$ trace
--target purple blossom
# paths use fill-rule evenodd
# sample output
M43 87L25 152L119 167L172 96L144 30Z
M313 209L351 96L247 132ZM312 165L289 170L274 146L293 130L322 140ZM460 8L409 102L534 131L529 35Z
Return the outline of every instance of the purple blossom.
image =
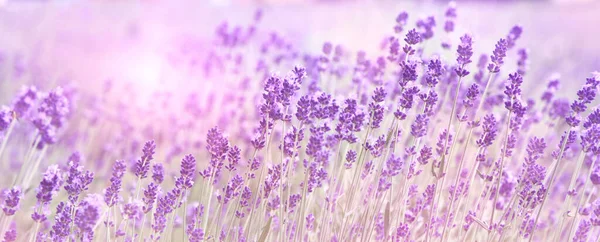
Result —
M226 166L225 168L230 171L230 172L235 171L240 159L240 155L241 151L237 146L233 146L228 152L227 154L227 158L229 162Z
M471 63L471 58L473 54L472 45L472 39L470 35L466 34L460 38L461 42L461 43L458 47L457 51L458 55L457 60L458 66L455 71L458 76L461 77L467 76L470 73L464 68L467 64Z
M24 117L35 103L36 99L38 98L39 94L35 86L32 86L26 87L25 86L21 88L21 92L20 93L15 100L12 108L16 113L18 118Z
M44 210L50 203L54 194L56 194L62 185L63 180L59 169L57 165L52 165L47 169L37 190L36 196L37 200L37 211L33 213L32 217L34 221L39 222L43 222L46 218L46 214Z
M69 103L66 97L62 88L58 87L46 95L41 101L38 111L44 114L50 118L50 124L56 128L60 128L63 126L64 120L66 116L69 112Z
M583 219L579 224L575 233L575 237L573 239L574 242L583 242L587 241L588 235L590 231L592 226L590 221L586 219Z
M77 228L78 236L80 240L88 241L92 241L94 237L94 228L99 220L102 214L102 199L100 195L96 194L89 194L77 207L74 219L74 224Z
M9 227L7 231L5 233L3 237L3 242L11 242L16 241L17 237L16 223L14 222L12 222Z
M119 194L121 190L122 179L124 175L126 170L126 166L125 161L121 160L117 160L114 164L112 168L112 174L110 179L111 185L105 190L104 195L104 200L107 206L110 207L114 206L118 201L120 197Z
M157 163L152 166L152 176L153 182L157 184L161 184L163 182L164 178L164 168L162 164L161 163Z
M7 216L11 216L15 214L15 213L18 209L20 200L21 199L23 195L21 191L18 187L14 187L9 190L8 190L6 195L5 196L4 202L2 205L2 211L3 209L5 215Z
M157 197L159 188L157 184L153 183L150 183L147 188L143 191L144 196L143 196L142 200L144 204L142 208L142 209L145 214L151 211L153 207Z
M479 86L475 83L473 83L467 90L465 97L462 102L464 107L467 108L473 107L475 101L480 93Z
M152 161L154 153L155 153L156 146L154 141L150 140L145 143L143 148L142 150L143 154L139 160L137 160L134 166L134 172L135 176L139 179L143 179L147 177L147 174L150 168L150 161Z
M477 145L481 147L486 147L490 146L495 139L497 135L497 125L496 120L493 114L489 114L484 117L482 128L483 128L483 132L481 136L477 141Z
M506 39L500 39L497 43L493 52L493 55L489 58L491 59L491 63L487 67L489 72L493 73L497 73L501 70L500 69L504 62L504 57L506 57L506 54L508 46Z
M1 106L0 109L0 132L1 132L5 131L13 120L13 113L9 108L5 106Z
M54 218L54 225L52 225L52 229L50 232L50 236L53 240L60 241L64 241L69 236L70 232L70 226L73 221L71 215L72 207L68 205L68 204L64 202L60 202L57 206L56 210L56 214ZM85 213L80 213L81 216ZM85 219L80 222L86 221Z
M83 191L87 191L94 178L94 173L90 171L85 171L83 166L81 166L77 163L71 161L69 164L69 170L68 168L67 178L65 181L65 185L64 187L67 192L69 196L69 200L72 204L76 204L78 200L79 196Z
M220 202L224 204L226 204L235 197L239 196L239 189L242 187L244 180L242 177L236 174L228 183L226 187L223 188L223 194L222 196L220 195L217 197Z
M422 114L418 114L414 122L411 126L411 133L414 137L419 138L425 135L427 131L427 124L428 126L429 119L426 115Z
M184 190L189 189L193 186L195 177L196 165L196 160L190 153L183 158L181 162L180 177L177 178L175 184L178 189Z

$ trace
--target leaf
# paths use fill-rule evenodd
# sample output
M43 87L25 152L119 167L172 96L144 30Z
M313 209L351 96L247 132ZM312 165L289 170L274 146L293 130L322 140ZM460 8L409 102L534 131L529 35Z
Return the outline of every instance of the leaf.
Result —
M387 235L389 233L390 225L390 203L387 203L384 215L384 224L385 234Z
M260 236L258 241L261 242L267 241L266 240L266 239L270 230L271 223L272 221L272 217L270 217L268 222L263 228L263 230Z

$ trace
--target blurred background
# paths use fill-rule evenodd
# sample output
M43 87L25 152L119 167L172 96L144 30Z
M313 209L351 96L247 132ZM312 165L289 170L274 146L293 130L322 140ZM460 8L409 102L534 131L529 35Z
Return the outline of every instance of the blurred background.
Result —
M432 15L438 17L439 28L447 1L307 1L291 0L241 1L225 0L191 1L65 1L4 0L0 8L0 63L3 91L9 91L15 86L6 86L7 82L22 81L36 83L70 79L77 83L96 84L108 79L143 83L144 88L155 89L168 80L171 85L181 81L200 82L199 65L208 54L216 28L225 20L233 25L248 22L259 8L265 12L257 30L259 37L275 32L279 34L297 50L318 53L326 40L353 50L376 51L386 34L390 34L396 15L403 10L411 13L412 19ZM535 64L531 71L536 78L544 78L552 72L560 72L565 79L584 80L591 70L600 66L600 47L597 43L600 36L600 1L581 0L563 1L458 1L457 27L454 39L466 32L475 34L476 51L491 50L498 38L503 37L514 24L521 24L525 29L520 44L530 49L530 61ZM6 101L7 96L1 96L0 101Z

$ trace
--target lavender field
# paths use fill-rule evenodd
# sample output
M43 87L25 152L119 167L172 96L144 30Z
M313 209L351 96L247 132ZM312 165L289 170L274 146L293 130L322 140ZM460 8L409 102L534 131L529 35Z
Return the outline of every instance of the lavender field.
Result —
M0 1L0 240L5 241L331 241L578 241L600 241L600 71L600 2L596 1L325 1L6 1Z

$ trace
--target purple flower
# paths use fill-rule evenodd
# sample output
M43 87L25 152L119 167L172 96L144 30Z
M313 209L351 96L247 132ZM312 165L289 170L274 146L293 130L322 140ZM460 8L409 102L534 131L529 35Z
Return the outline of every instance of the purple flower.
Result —
M243 184L244 180L241 176L236 174L228 183L226 187L223 188L223 194L222 196L220 195L217 197L220 202L224 204L226 204L235 197L239 195L239 190Z
M57 128L61 128L64 122L64 119L69 112L69 105L68 100L65 96L62 88L59 87L47 94L41 101L40 106L38 109L39 112L44 114L51 119L50 124Z
M193 186L195 177L196 165L196 160L190 153L183 158L181 162L180 177L177 178L175 184L178 189L184 190L189 189Z
M357 153L353 150L349 150L346 154L345 159L346 160L345 165L346 169L350 169L355 162L356 162L357 157Z
M223 161L226 157L227 152L229 148L229 143L227 139L223 135L221 131L216 127L209 130L207 136L206 146L208 151L211 156L210 163L211 169L215 169L215 173L220 170L223 165Z
M62 177L59 169L57 165L53 165L48 167L37 190L36 196L37 200L37 211L33 213L32 218L37 222L41 222L46 219L46 215L44 210L50 203L54 194L59 190L62 184Z
M472 39L470 35L466 34L460 38L461 42L461 43L458 47L457 51L458 55L457 60L458 66L455 71L458 76L461 77L467 76L470 73L464 68L467 64L471 63L471 58L473 54L472 45Z
M465 97L462 102L464 107L467 108L473 107L474 103L474 102L477 98L480 92L479 90L479 86L475 83L473 83L467 90Z
M163 163L157 163L152 166L152 177L153 181L157 184L161 184L163 182L164 178L164 168L162 164Z
M137 160L134 166L134 172L135 176L139 179L143 179L147 177L147 174L150 168L150 161L152 161L154 153L155 153L156 146L154 141L152 140L151 140L146 142L142 150L143 154L141 158Z
M594 185L600 185L600 166L596 166L595 168L594 166L592 173L590 175L590 179Z
M493 114L489 114L484 117L483 126L482 124L483 132L480 138L476 142L479 147L486 147L490 146L495 139L497 135L497 125L496 120Z
M421 32L421 37L424 41L425 40L432 38L434 34L433 30L436 25L436 22L434 17L433 16L429 16L429 17L423 19L419 19L416 24L417 27L420 28Z
M522 48L517 51L519 58L517 63L518 69L517 73L518 72L521 75L525 75L526 72L528 67L528 60L529 52L527 49L523 48Z
M374 93L372 97L372 100L377 103L380 103L384 101L386 96L386 93L383 87L379 87L374 90Z
M412 82L416 81L418 77L417 70L417 65L416 63L406 62L401 62L400 65L402 69L401 77L402 77L400 81L399 80L399 85L402 87L406 87L408 83L408 82Z
M77 210L73 221L78 230L78 239L86 241L92 241L94 237L94 228L99 220L101 216L102 210L102 197L98 194L90 194L77 206Z
M522 108L520 103L521 87L523 81L522 76L518 73L509 74L509 83L506 85L504 93L506 95L507 101L505 101L505 108L510 111L516 113L520 112L520 108Z
M120 197L119 193L121 190L122 179L124 175L126 170L126 166L125 161L121 160L117 160L114 164L112 168L112 174L110 180L111 184L105 191L104 196L104 200L107 206L110 207L114 206L118 201Z
M37 148L40 149L44 147L45 145L54 144L56 141L56 131L55 127L51 125L51 119L44 114L42 114L44 113L40 114L34 119L32 121L33 124L36 128L40 137L40 139Z
M419 138L425 135L427 131L427 127L429 120L429 118L424 114L418 114L414 122L411 126L411 133L414 137Z
M413 106L414 100L414 96L418 94L420 92L419 91L418 87L413 87L406 89L402 94L400 98L399 105L400 106L394 113L394 114L397 119L402 120L406 119L406 112L412 108Z
M144 189L144 196L142 200L144 204L142 208L143 212L146 213L150 212L152 209L156 200L159 188L157 184L153 183L150 183L146 189Z
M236 166L238 165L240 158L241 150L236 146L234 146L230 149L229 150L227 156L227 158L229 162L226 166L225 168L231 172L236 170L237 169Z
M1 107L0 108L0 132L1 132L5 131L13 120L13 113L8 107L4 106L3 106Z
M579 224L574 236L573 241L576 242L583 242L587 241L588 235L591 229L591 222L587 219L583 219Z
M60 202L57 206L56 210L56 214L54 218L55 222L52 226L52 230L50 232L50 236L53 240L58 241L62 241L66 240L67 236L71 233L70 226L72 222L71 215L72 208L68 204L64 202Z
M21 92L20 93L15 100L12 108L16 113L18 118L24 117L30 109L35 103L35 101L39 95L37 90L35 86L32 86L26 87L25 86L21 88Z
M448 6L445 13L446 20L444 24L444 31L448 33L453 32L454 30L454 24L455 26L454 20L457 16L456 11L456 6L455 2L449 2Z
M166 227L167 223L167 217L174 209L177 205L177 200L180 194L180 190L174 189L169 192L161 197L158 198L156 210L154 213L154 223L151 225L156 235L159 236L163 232ZM156 239L158 238L153 238Z
M421 42L421 35L415 30L417 29L412 29L407 33L405 38L404 41L409 45L415 45Z
M65 186L64 187L67 192L69 196L69 201L73 204L77 204L77 201L81 192L88 190L89 185L92 183L94 177L94 173L90 171L84 171L84 167L79 165L72 161L69 164L69 168L67 178L65 182Z
M493 52L493 55L489 58L491 58L491 62L488 66L488 71L492 73L496 73L500 71L500 67L503 65L504 61L504 57L506 57L506 54L508 46L506 39L500 39L497 43Z
M134 201L123 204L121 214L124 219L132 220L137 219L141 219L144 213L143 212L142 203L138 201Z
M443 66L442 67L442 62L438 59L431 59L428 65L428 69L426 79L426 85L431 88L435 87L439 81L439 78L444 74L445 70Z
M420 151L419 156L417 159L418 162L422 165L426 165L431 158L433 154L432 152L432 148L428 146L424 146Z
M401 223L399 227L396 230L395 234L396 240L393 241L402 241L404 240L399 238L406 238L408 237L410 233L410 228L409 230L408 224L402 223Z
M517 25L512 27L506 39L507 39L507 47L508 49L512 49L515 45L516 39L517 41L520 37L522 33L522 27Z
M394 27L394 32L397 33L401 33L403 30L405 26L408 19L408 13L404 11L403 10L396 18L396 24Z
M449 134L447 130L444 129L440 134L438 140L436 144L436 154L439 156L448 155L449 150L451 146L453 139L453 138L452 134ZM444 147L445 143L446 141L448 145Z
M12 222L9 227L7 231L5 233L3 239L4 239L3 242L11 242L16 241L17 237L16 224L15 222Z
M14 187L9 190L8 190L6 195L5 196L4 203L2 206L2 211L3 209L5 215L7 216L11 216L15 214L15 213L18 209L20 200L23 195L21 191L18 187Z
M306 218L306 229L309 231L313 230L314 226L314 224L315 218L313 214L309 214Z

